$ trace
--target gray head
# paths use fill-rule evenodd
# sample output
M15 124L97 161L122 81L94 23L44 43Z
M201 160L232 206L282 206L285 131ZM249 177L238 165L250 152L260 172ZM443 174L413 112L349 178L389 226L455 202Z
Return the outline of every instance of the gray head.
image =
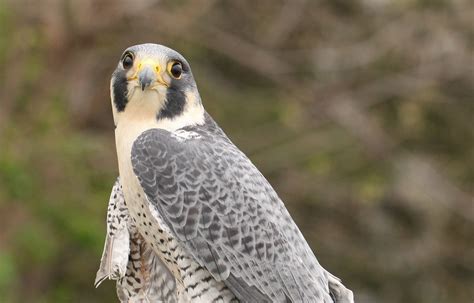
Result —
M198 106L202 107L199 95L189 64L183 56L174 50L158 44L142 44L129 47L123 53L111 80L111 97L116 125L123 113L142 107L142 111L147 110L154 110L154 117L158 120L166 119L171 120L183 115L190 106Z

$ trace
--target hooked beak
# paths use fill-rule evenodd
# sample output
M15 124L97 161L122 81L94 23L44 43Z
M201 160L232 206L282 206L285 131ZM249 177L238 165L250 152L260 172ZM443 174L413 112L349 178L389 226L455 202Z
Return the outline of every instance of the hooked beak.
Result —
M156 81L156 75L155 73L150 66L145 66L139 71L138 78L139 83L142 90L143 91L150 86L150 84Z
M160 74L161 69L159 64L153 60L149 59L146 59L141 61L138 65L137 73L134 78L138 78L139 85L143 91L149 87L153 88L156 84L160 84L169 87L168 83L166 83L162 77L161 72Z

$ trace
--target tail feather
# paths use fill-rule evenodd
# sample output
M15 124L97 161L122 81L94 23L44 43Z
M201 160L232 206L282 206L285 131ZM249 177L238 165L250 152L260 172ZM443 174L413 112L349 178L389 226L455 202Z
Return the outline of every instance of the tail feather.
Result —
M341 280L330 273L326 271L328 279L329 284L329 288L330 294L334 302L335 303L354 303L354 299L353 292L347 288L342 284Z

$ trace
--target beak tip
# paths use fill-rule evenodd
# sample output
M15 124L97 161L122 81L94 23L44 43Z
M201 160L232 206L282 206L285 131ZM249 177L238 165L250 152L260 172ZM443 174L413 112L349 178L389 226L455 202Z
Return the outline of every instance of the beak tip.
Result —
M149 67L145 67L144 69L139 72L138 78L141 89L143 92L147 88L156 80L156 76L152 69Z

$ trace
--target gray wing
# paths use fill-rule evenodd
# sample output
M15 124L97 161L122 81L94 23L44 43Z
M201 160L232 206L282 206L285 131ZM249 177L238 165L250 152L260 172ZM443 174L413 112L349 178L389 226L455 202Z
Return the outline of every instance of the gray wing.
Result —
M106 279L110 279L117 280L117 294L121 302L177 302L176 280L159 258L141 237L129 216L119 179L118 178L113 187L109 202L107 214L107 234L103 253L99 269L97 273L95 283L96 287Z
M312 302L332 302L329 292L327 272L321 267L293 220L271 186L246 156L235 147L215 125L212 135L206 130L194 129L200 136L189 136L190 140L185 140L167 131L159 129L148 130L138 137L132 148L132 163L134 171L149 200L174 234L202 266L206 267L217 280L223 280L241 301L250 302L275 301Z

